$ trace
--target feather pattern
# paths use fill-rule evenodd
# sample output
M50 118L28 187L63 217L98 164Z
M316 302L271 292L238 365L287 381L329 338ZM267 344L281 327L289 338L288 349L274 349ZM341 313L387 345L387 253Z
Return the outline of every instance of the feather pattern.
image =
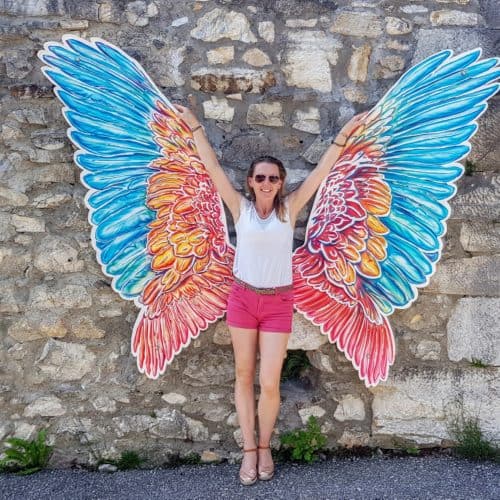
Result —
M132 353L137 356L139 370L154 379L162 374L175 355L203 330L223 315L232 278L231 270L234 251L228 241L224 215L220 198L198 156L190 130L177 116L175 109L157 88L139 64L119 49L98 38L89 42L67 34L61 43L48 42L38 56L45 64L44 73L55 85L54 92L64 105L63 113L70 126L68 136L76 147L75 161L82 170L82 182L88 189L86 200L92 232L92 242L104 273L112 278L112 287L124 298L134 301L140 310L132 335Z
M450 210L447 202L456 192L455 183L464 170L458 161L470 152L470 139L477 129L477 120L487 107L486 100L498 91L500 71L496 57L480 61L481 50L477 49L455 56L449 50L437 53L408 70L369 113L351 135L341 155L318 191L306 231L306 241L294 254L294 284L296 309L313 321L352 362L367 387L387 378L389 366L394 363L395 349L394 339L387 317L397 308L407 308L416 297L418 288L426 285L439 259Z

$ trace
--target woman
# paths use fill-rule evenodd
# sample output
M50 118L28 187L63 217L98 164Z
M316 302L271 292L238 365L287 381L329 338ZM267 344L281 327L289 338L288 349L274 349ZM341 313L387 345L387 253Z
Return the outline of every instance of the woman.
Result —
M299 212L311 198L338 158L351 131L359 124L360 116L355 117L343 128L316 167L297 190L286 196L284 190L286 172L281 161L269 156L260 157L252 162L247 174L247 186L252 200L245 199L232 185L221 167L198 119L188 107L175 105L181 117L192 130L198 153L224 202L231 213L236 227L237 243L234 267L235 281L228 300L227 321L231 336L235 360L235 402L243 439L244 454L240 470L240 480L243 485L254 484L257 479L268 480L274 476L274 466L269 444L280 406L280 376L292 324L293 304L292 281L292 256L293 230ZM255 437L255 413L254 380L256 365L257 349L260 356L260 370L259 375L260 395L257 409L259 437L257 447Z

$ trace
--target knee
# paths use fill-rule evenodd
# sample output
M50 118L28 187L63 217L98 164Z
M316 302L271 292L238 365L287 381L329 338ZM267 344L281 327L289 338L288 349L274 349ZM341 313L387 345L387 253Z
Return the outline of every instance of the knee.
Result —
M254 381L255 373L255 371L250 369L236 369L235 374L236 380L239 384L244 385L253 385Z
M270 396L275 396L279 395L280 383L279 378L275 380L264 377L260 377L259 381L260 389L261 394L264 393Z

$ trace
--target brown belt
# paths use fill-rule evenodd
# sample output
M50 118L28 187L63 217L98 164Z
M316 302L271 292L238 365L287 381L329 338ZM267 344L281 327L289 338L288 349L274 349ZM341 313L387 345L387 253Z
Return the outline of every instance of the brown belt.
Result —
M245 288L253 291L258 294L269 295L277 294L281 292L284 292L293 290L293 285L289 285L272 288L261 288L255 287L241 280L234 276L234 281Z

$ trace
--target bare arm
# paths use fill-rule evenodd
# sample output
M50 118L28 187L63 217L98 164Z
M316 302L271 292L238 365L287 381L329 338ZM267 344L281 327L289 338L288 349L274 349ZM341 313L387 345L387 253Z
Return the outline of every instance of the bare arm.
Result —
M364 115L364 114L355 116L344 126L331 145L322 156L317 166L305 179L298 189L291 193L288 197L290 216L293 225L300 211L306 204L318 189L322 182L328 175L332 167L337 161L342 152L347 139L354 128L358 126Z
M199 121L190 109L181 105L175 104L181 118L193 131L193 135L197 150L201 160L204 164L216 188L222 199L229 209L235 222L239 219L241 196L232 185L226 174L219 163L215 153L206 136L204 130L200 125Z

